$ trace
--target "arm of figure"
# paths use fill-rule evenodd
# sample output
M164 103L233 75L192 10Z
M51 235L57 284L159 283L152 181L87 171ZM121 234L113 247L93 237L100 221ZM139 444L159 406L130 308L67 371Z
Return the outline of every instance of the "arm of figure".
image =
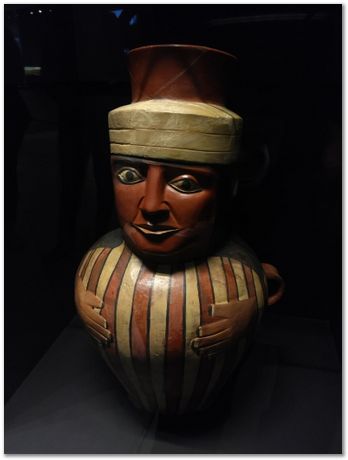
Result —
M257 299L254 297L241 301L234 301L212 304L209 310L210 316L217 319L217 321L199 326L197 332L198 337L192 339L192 348L199 354L214 354L224 349L229 344L233 342L240 337L247 328L252 318L257 312Z
M78 312L87 329L93 337L95 339L101 344L108 345L112 340L112 335L108 328L107 322L101 314L103 303L99 298L90 291L86 290L82 282L81 278L77 276L75 287L75 301Z

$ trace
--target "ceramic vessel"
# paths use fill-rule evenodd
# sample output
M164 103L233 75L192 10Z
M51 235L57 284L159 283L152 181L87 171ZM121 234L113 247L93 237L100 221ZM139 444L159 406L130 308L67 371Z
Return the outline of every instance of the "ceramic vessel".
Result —
M183 414L206 409L240 361L250 342L265 305L275 303L283 293L283 281L275 268L268 264L260 264L250 248L233 234L224 234L223 219L230 190L234 189L238 179L233 172L240 155L239 147L242 119L224 106L223 90L227 67L236 59L227 53L207 48L182 45L140 47L130 53L130 70L133 98L132 104L112 110L109 115L111 162L115 195L115 204L121 228L101 238L84 257L77 272L75 295L78 312L88 331L98 344L102 355L137 407L149 411L170 414ZM278 286L275 294L269 297L267 283L271 278Z

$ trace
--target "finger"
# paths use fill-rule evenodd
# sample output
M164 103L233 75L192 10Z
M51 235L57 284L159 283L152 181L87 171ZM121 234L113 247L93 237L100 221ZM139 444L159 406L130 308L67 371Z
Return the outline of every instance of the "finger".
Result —
M95 323L95 322L88 319L87 318L86 323L89 327L91 327L107 338L111 338L111 332L107 329L106 329Z
M95 322L97 324L104 328L108 328L107 322L104 317L97 313L91 308L89 307L85 307L87 308L79 309L79 313L82 318L86 320L88 319Z
M85 303L86 303L92 307L98 308L102 308L103 304L102 300L101 300L95 295L90 291L86 291L85 294L84 299Z
M252 297L252 298L241 301L236 301L217 303L211 305L209 311L211 316L216 317L233 318L238 315L241 310L250 311L250 309L256 308L256 298Z
M104 329L108 329L107 321L100 314L96 314L92 311L94 310L88 311L81 311L80 314L81 318L88 322L89 321L93 322L95 324Z
M80 315L89 318L104 328L108 328L107 322L103 316L101 314L99 310L95 310L92 308L88 306L83 306L79 311Z
M196 338L192 340L192 345L195 349L206 346L216 344L226 339L231 337L232 332L232 328L227 328L221 332L207 336L199 338Z
M89 317L98 324L102 326L104 328L108 328L108 324L104 317L101 315L101 311L96 309L90 309L87 314L88 314Z
M214 322L203 325L198 327L197 331L197 335L200 337L220 332L225 329L230 325L230 321L227 319L221 319L223 320L218 320Z
M89 333L100 343L107 344L110 340L110 339L97 331L93 328L87 325L86 326L86 327Z

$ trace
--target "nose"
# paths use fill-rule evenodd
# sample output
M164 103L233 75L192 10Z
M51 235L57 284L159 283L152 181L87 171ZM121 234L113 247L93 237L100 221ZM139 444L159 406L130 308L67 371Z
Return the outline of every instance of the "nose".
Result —
M169 210L167 206L163 201L163 195L166 183L165 180L163 168L161 166L153 165L149 165L146 180L145 194L140 206L141 213L146 221L151 224L157 224L165 221L169 216Z

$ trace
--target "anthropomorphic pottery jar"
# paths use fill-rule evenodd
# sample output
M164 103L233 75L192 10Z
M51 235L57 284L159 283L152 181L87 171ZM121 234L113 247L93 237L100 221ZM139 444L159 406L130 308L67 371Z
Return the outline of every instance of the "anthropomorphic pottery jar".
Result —
M239 141L243 120L224 106L222 88L226 68L235 58L227 53L203 47L180 45L165 45L139 48L130 52L130 72L132 80L133 103L110 112L109 119L112 170L116 208L121 228L102 237L86 254L77 272L75 295L78 312L88 331L99 345L102 355L137 407L149 411L170 414L181 414L203 410L210 405L217 393L240 361L252 337L265 305L274 303L282 296L283 282L276 269L268 264L260 264L250 248L233 234L224 235L223 222L226 202L238 179L233 170L239 158ZM278 285L278 291L269 298L267 283L272 278Z

